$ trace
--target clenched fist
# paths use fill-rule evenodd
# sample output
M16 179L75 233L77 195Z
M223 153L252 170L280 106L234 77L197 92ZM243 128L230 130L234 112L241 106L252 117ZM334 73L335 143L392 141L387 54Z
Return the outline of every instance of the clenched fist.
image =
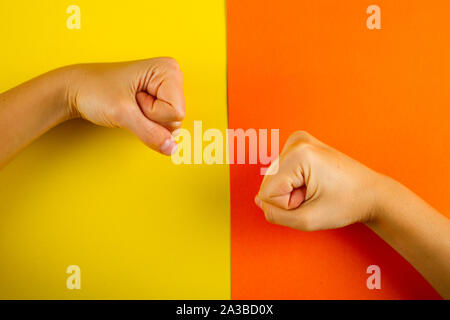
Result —
M169 156L176 150L176 144L170 133L179 128L184 117L183 77L177 62L171 58L156 58L140 61L117 63L90 64L70 66L65 68L67 82L66 89L67 106L72 117L81 117L96 124L108 127L116 127L125 128L131 131L149 147Z
M271 164L279 167L277 174L265 176L258 194L255 199L256 204L264 211L266 219L270 222L305 231L309 231L338 228L358 222L368 222L376 210L377 199L376 185L382 176L343 154L326 145L305 132L297 132L292 134L286 143L277 163Z

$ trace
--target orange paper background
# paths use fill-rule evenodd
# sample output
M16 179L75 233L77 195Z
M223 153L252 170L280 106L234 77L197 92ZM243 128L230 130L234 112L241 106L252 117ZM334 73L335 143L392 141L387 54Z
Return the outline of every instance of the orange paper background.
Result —
M449 1L390 0L353 1L311 0L293 1L229 0L227 4L229 117L229 128L280 128L280 147L290 134L298 129L306 130L321 140L371 167L402 182L447 216L450 211L450 172L448 168L450 153L450 26L448 21ZM231 204L232 298L237 299L345 299L427 299L439 297L421 276L398 254L363 225L356 225L337 230L306 233L268 224L252 202L262 178L256 165L231 165ZM372 264L381 266L382 290L368 290L366 286L366 268ZM373 3L381 7L382 30L368 30L366 8Z

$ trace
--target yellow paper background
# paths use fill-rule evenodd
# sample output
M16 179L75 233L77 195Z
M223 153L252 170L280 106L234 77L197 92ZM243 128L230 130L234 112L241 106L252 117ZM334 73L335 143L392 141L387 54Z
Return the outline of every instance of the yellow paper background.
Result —
M224 165L174 165L170 159L150 150L125 130L101 128L78 120L66 123L52 130L33 143L0 172L0 299L92 299L96 298L145 299L230 299L229 196L229 182L228 167ZM130 60L159 56L173 56L178 60L184 73L187 117L183 127L192 131L194 120L203 120L203 128L227 129L226 97L225 1L185 1L151 0L106 1L78 0L74 1L36 0L32 1L0 1L0 32L2 43L0 54L0 91L4 91L39 74L63 65L84 62L100 62ZM81 267L81 290L67 290L66 285L66 267L73 264ZM68 30L66 8L73 3L81 8L81 30Z

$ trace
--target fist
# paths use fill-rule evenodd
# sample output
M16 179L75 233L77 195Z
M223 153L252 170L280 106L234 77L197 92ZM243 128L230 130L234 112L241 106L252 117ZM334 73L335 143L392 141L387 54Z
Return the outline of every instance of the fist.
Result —
M69 80L67 86L67 105L73 117L81 117L95 124L110 127L126 128L133 133L149 147L169 156L176 150L176 144L172 136L172 132L180 127L185 114L183 88L183 77L177 62L171 58L156 58L140 61L116 63L78 65L69 67Z
M296 132L290 136L278 160L278 170L276 174L265 176L262 183L258 194L255 198L255 202L264 212L266 218L269 222L305 231L309 231L338 228L358 222L368 222L376 214L377 194L377 186L382 176L343 154L326 145L305 132Z

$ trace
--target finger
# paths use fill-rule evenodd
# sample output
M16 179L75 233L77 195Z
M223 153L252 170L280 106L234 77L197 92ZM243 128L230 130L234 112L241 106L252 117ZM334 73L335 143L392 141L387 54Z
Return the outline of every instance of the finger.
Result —
M302 187L295 189L291 192L288 207L288 209L293 209L297 208L304 202L306 195L306 187L302 186L304 187Z
M177 146L171 134L171 132L162 126L146 118L136 106L123 121L123 126L132 132L145 144L152 149L160 152L166 155L172 155L176 150Z
M152 121L157 122L161 124L165 124L180 123L184 118L184 112L185 111L181 112L175 107L171 104L163 100L156 98L150 94L146 92L138 92L136 95L136 99L139 106L145 116Z
M273 205L255 198L255 202L263 211L265 215L266 220L271 223L288 227L303 231L310 231L317 230L314 220L314 209L315 205L314 202L309 203L305 203L295 210L285 210Z
M266 202L262 201L256 196L255 202L260 209L264 212L265 217L268 222L289 227L293 227L297 222L297 218L295 214L291 211L286 210L278 207Z
M157 70L150 81L147 87L147 93L151 95L156 99L166 103L172 107L177 115L178 116L176 120L180 121L184 119L185 111L185 102L183 90L183 77L179 68L167 68L161 67L163 70Z
M278 174L270 176L265 176L267 177L262 183L260 189L258 193L258 197L263 201L267 202L284 209L288 209L289 205L290 195L294 188L289 177L282 173L278 173Z

